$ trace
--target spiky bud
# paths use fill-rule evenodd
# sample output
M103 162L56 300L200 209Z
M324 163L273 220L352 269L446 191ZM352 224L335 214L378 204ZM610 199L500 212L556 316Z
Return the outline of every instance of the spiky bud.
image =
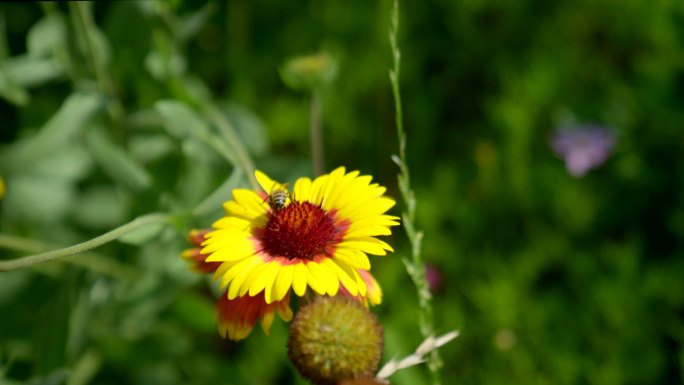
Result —
M291 332L288 341L288 354L292 362L302 376L317 385L332 385L360 377L372 377L377 370L382 355L383 343L383 330L376 317L357 301L347 297L339 296L335 297L320 297L299 310L291 326Z

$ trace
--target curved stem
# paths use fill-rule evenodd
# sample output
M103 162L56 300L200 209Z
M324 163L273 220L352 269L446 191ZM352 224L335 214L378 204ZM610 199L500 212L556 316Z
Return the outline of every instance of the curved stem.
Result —
M71 246L42 253L27 256L11 260L0 261L0 272L15 270L50 261L67 256L83 252L100 246L117 239L125 234L137 229L151 224L168 222L171 215L160 213L154 213L141 216L125 224L106 233L87 241Z
M65 257L62 261L78 266L84 267L93 271L122 279L130 279L140 274L138 271L132 267L125 265L110 257L91 251L87 251L75 256ZM34 239L25 238L9 234L0 233L0 248L12 250L25 253L36 253L45 252L55 248L56 246Z

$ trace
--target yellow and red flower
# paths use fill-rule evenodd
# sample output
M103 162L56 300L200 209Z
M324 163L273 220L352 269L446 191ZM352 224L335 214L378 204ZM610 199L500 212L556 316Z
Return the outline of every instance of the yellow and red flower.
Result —
M390 227L398 224L398 217L384 214L396 203L384 195L386 189L371 181L371 176L360 176L358 171L346 173L344 168L339 168L315 179L301 178L297 180L283 207L270 207L268 198L272 192L285 189L285 185L275 182L262 172L256 171L256 178L264 191L259 192L245 189L233 189L233 200L224 203L226 215L214 223L212 231L201 234L203 239L201 250L186 252L184 256L194 262L195 269L201 271L214 271L214 277L226 291L225 298L219 302L221 330L232 339L243 339L252 329L259 317L266 332L276 310L286 322L292 314L288 304L290 291L301 297L310 289L316 294L334 296L339 293L359 298L367 304L380 304L382 292L370 273L370 262L367 255L384 255L393 248L375 237L391 234Z

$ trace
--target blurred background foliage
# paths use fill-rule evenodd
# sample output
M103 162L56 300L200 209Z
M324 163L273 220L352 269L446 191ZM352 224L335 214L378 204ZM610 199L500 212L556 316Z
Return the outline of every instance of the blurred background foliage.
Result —
M390 2L175 1L0 3L0 142L0 173L8 190L1 204L0 256L7 259L80 242L146 213L159 211L179 214L172 226L149 228L85 254L23 270L0 273L0 384L302 384L285 358L286 325L276 321L269 338L257 329L245 342L233 343L219 339L213 317L214 295L205 279L190 272L180 257L189 228L209 226L221 213L220 204L235 186L248 186L233 145L237 137L258 168L285 182L311 173L308 126L310 94L288 88L278 72L290 58L325 51L336 61L336 80L321 90L327 170L339 164L371 174L396 196L396 168L389 159L397 146L388 70L391 61L387 36ZM684 5L677 0L530 1L437 1L401 3L402 82L409 162L418 199L418 225L425 231L424 258L443 275L443 285L435 293L436 330L462 329L461 337L442 348L444 384L681 384L684 377L684 219L682 151L684 144ZM384 303L375 310L386 329L386 359L410 353L421 340L417 325L416 297L399 257L409 253L402 231L395 231L396 256L375 259L373 270L385 291ZM554 128L573 122L595 122L615 129L617 148L604 166L573 179L548 145ZM394 385L427 383L425 367L403 371L392 378Z

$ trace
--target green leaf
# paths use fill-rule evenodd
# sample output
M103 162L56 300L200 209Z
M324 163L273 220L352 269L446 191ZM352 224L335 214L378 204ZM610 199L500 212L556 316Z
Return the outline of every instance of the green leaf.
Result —
M235 128L241 140L250 152L256 155L264 155L268 150L269 144L264 125L260 118L249 109L239 104L227 102L223 104L221 109L226 117Z
M53 176L67 180L74 181L80 180L88 175L92 169L93 165L93 159L82 145L70 143L66 143L55 150L55 151L36 161L31 171L32 174L47 175Z
M22 87L11 82L4 72L0 65L0 96L9 102L18 106L23 106L28 103L30 98L28 92Z
M188 139L193 138L202 142L213 149L220 154L233 165L239 164L234 153L228 147L226 142L212 132L208 123L198 114L185 104L174 100L165 100L155 103L155 109L161 114L168 132L181 139Z
M173 100L163 100L155 103L155 109L161 114L168 132L172 135L180 139L187 139L192 137L205 135L210 132L208 124L194 111L184 103Z
M87 190L79 199L79 204L73 207L73 212L76 220L81 224L90 228L105 229L111 228L125 221L126 217L128 203L125 197L114 188L110 186L96 186Z
M167 55L158 51L151 51L145 58L144 63L147 70L156 80L161 81L181 75L187 70L187 62L183 56L175 52L171 53Z
M89 122L91 118L101 111L104 106L104 99L100 94L92 93L77 92L69 96L60 108L36 135L18 142L7 150L0 159L4 172L10 173L30 169L34 162L54 152L66 143Z
M35 57L45 57L53 55L56 50L65 49L67 36L67 31L66 22L60 13L50 13L34 24L27 34L27 50L29 55Z
M24 174L22 175L14 175L7 178L7 193L4 199L4 208L8 216L25 221L36 223L57 223L62 220L75 197L75 192L71 183L65 179L53 176L33 174Z
M0 68L9 83L19 86L30 87L41 85L53 80L61 78L65 75L65 70L61 62L55 58L49 57L48 58L25 55L19 55L3 60L0 64Z
M181 42L185 42L194 36L198 34L207 23L210 18L216 11L216 3L211 2L207 2L201 9L183 20L182 20L178 37Z
M111 48L106 36L97 27L93 19L92 2L73 2L69 4L73 13L79 21L76 25L83 29L75 29L78 33L76 37L79 47L84 57L89 57L95 67L100 66L106 68L110 61L111 57Z
M166 135L160 135L139 135L135 136L130 139L130 151L133 157L144 163L158 160L172 153L177 148L173 140Z
M147 171L133 160L124 150L112 143L110 139L105 136L102 130L94 129L89 132L86 136L86 140L91 150L92 154L108 175L115 181L125 185L134 190L138 191L146 189L151 186L151 178Z
M72 368L67 385L86 385L92 382L93 376L94 378L97 372L103 364L103 360L99 353L94 349L90 349L83 354Z

